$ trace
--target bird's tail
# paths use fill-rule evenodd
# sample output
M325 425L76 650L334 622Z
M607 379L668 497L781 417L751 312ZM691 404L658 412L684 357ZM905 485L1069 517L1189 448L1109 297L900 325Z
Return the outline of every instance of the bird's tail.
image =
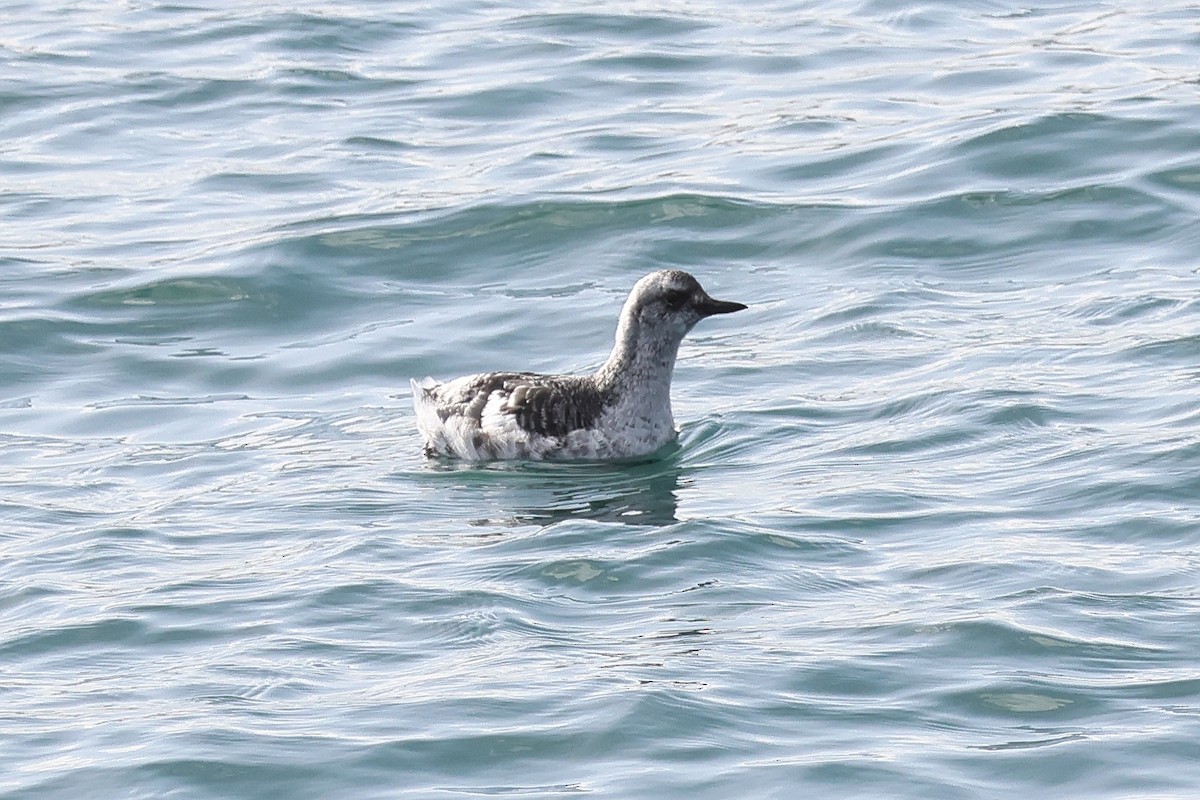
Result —
M418 430L422 433L428 445L433 439L440 425L440 420L436 411L435 390L440 384L430 377L426 377L419 383L415 380L409 379L412 390L414 410L415 411Z

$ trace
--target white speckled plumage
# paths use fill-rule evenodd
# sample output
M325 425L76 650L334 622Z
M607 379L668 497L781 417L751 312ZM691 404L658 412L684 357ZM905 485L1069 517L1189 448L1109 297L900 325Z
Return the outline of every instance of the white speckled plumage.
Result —
M417 425L425 440L425 453L475 461L525 459L613 460L649 456L676 437L670 401L670 384L680 341L699 320L711 315L743 310L745 305L712 299L693 276L677 269L651 273L637 282L622 309L613 350L604 365L591 376L568 376L510 372L482 373L440 383L429 378L412 384Z

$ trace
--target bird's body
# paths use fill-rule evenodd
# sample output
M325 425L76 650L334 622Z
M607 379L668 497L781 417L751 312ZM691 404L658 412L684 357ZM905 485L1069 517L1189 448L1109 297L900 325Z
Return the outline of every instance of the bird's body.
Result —
M412 383L418 428L425 438L425 453L477 461L523 459L617 460L651 455L676 437L670 401L670 383L681 338L703 317L745 309L743 304L712 300L690 274L674 269L649 274L636 284L622 310L615 346L607 361L595 374L584 376L543 375L524 372L494 372L467 376L443 383L430 380Z

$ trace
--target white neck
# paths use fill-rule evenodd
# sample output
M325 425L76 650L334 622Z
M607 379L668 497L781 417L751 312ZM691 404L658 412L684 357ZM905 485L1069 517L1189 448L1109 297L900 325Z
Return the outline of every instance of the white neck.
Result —
M594 376L600 385L615 392L619 403L642 407L647 410L654 408L665 409L670 416L670 386L677 353L684 331L675 336L673 331L659 331L643 332L638 318L633 313L623 313L617 328L615 345L608 359Z

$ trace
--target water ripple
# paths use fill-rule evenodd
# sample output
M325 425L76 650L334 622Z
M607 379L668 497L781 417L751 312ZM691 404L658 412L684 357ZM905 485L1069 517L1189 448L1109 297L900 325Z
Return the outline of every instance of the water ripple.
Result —
M210 9L149 3L89 7L18 4L5 29L0 207L12 222L0 234L0 597L2 796L237 796L840 797L1191 796L1197 734L1197 456L1198 191L1194 8L903 4L887 0L839 0L819 8L782 4L674 8L373 4ZM460 465L422 459L405 379L497 368L585 371L604 359L624 292L646 270L670 267L695 271L714 293L748 303L747 313L703 323L684 344L674 379L680 443L656 461L621 465Z

